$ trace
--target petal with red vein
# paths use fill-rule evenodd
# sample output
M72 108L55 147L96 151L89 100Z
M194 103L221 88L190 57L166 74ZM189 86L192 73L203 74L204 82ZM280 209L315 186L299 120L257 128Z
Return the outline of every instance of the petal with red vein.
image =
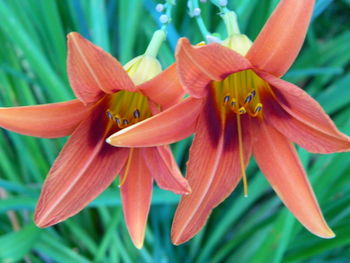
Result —
M89 113L91 107L85 107L78 99L66 102L31 106L0 108L0 127L22 134L39 137L48 138L53 138L66 136L70 135L83 119L85 119Z
M285 74L293 63L299 52L303 44L314 6L315 0L305 0L301 1L289 0L281 0L279 4L254 42L247 55L246 56L255 67L279 77Z
M191 147L186 179L192 188L192 194L183 196L176 211L172 227L172 242L177 245L185 242L191 238L201 230L213 209L226 199L231 192L235 189L241 177L241 168L240 163L236 120L235 116L226 123L225 131L222 131L220 125L216 126L217 131L213 131L213 128L208 129L208 125L212 125L212 122L208 123L209 119L203 113L199 120L194 141ZM245 164L249 159L251 148L251 142L249 134L244 126L243 134L247 135L243 138L244 154ZM217 132L216 143L213 143L213 132ZM245 126L244 122L241 123Z
M272 127L263 122L256 129L257 140L253 147L253 154L261 170L283 202L299 221L311 232L321 237L326 238L334 237L334 234L325 221L314 194L307 177L293 146L285 137Z
M169 146L159 146L157 147L142 148L144 158L147 165L152 175L156 182L159 187L165 190L169 190L177 194L188 194L192 191L186 179L182 175L180 171L172 154Z
M185 91L179 81L176 69L176 65L174 64L152 79L138 86L141 91L152 100L158 104L162 106L163 110L175 104L180 101L184 97Z
M98 107L89 118L82 122L69 139L53 165L44 183L42 191L35 212L35 223L40 227L48 227L76 214L110 185L124 165L128 154L128 149L122 148L115 148L105 143L105 137L107 132L105 112L103 107Z
M247 59L230 49L219 44L214 43L203 46L192 46L186 38L181 38L176 50L177 68L180 79L190 95L196 98L201 98L207 94L207 86L213 79L218 81L223 79L229 74L245 70L251 68L251 64Z
M183 139L191 135L194 131L198 115L202 107L202 100L200 99L188 98L183 101L152 117L136 124L121 130L108 138L107 142L114 146L131 147L146 147L163 145L172 143Z
M290 83L272 76L265 74L265 78L272 86L276 99L268 98L263 101L265 110L266 120L290 140L298 144L309 151L315 153L330 153L348 151L350 150L350 138L338 130L333 122L324 111L317 101L316 101L304 91L298 87Z
M68 35L68 47L67 70L71 86L76 96L85 103L95 102L103 96L103 93L113 93L119 90L125 90L134 91L135 89L134 84L126 72L117 60L99 47L87 40L77 33L73 32Z
M134 148L131 157L130 169L128 171L127 175L125 175L125 167L123 170L123 176L127 176L125 181L121 188L121 193L124 215L129 233L135 246L140 249L143 245L144 238L148 215L150 207L152 194L153 180L144 159L143 155L139 149Z

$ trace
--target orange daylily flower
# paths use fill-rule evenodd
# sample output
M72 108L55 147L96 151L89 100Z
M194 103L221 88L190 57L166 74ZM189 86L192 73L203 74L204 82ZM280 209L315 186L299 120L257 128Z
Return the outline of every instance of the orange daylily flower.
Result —
M314 0L297 1L291 0L282 0L273 13L253 44L245 35L232 35L221 44L215 43L203 46L191 46L187 39L180 39L176 54L179 77L191 97L153 117L112 135L108 140L113 145L134 147L160 145L174 142L187 136L189 132L195 132L195 137L191 147L187 171L187 178L192 188L192 194L182 197L174 218L172 229L172 239L175 244L180 244L192 238L204 225L213 208L220 204L236 187L242 177L246 188L245 169L252 154L263 173L283 202L295 216L309 231L321 237L332 238L334 234L325 221L307 177L294 148L293 142L313 153L328 153L348 151L350 147L350 138L340 132L318 103L300 88L281 79L295 59L303 43L314 5Z
M52 167L45 181L35 213L35 223L40 227L48 227L76 214L110 185L117 175L121 174L121 193L123 209L128 229L134 243L138 248L142 247L146 223L151 201L153 178L161 188L180 194L190 193L188 182L182 177L168 146L151 147L134 149L113 147L104 141L108 136L132 124L145 119L158 112L160 108L165 109L179 101L185 93L177 79L175 64L171 66L160 74L160 63L154 58L146 55L138 57L122 67L116 59L76 33L69 33L68 38L68 55L67 64L70 83L74 92L78 99L67 102L33 106L6 108L0 108L0 126L16 132L32 136L51 138L71 135Z

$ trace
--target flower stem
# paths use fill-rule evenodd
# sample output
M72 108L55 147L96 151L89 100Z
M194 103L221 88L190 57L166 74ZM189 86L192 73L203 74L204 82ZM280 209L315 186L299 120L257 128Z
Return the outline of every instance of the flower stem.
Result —
M205 40L207 40L207 37L212 34L207 30L207 29L205 24L201 15L200 14L196 16L194 16L197 24L202 35ZM192 12L195 8L199 8L199 5L198 0L190 0L190 5L192 10L189 11Z
M237 20L237 15L232 11L228 11L221 15L221 16L225 23L228 36L231 36L235 34L240 34L240 31Z
M220 9L221 17L224 21L228 35L229 36L231 36L235 34L240 34L240 30L238 25L237 16L235 12L230 10L226 7L226 5L223 6L220 2L222 2L223 1L216 0L212 0L210 1Z
M155 31L149 44L145 52L145 55L150 55L148 56L156 57L162 44L166 38L166 34L165 30L161 29L156 31Z

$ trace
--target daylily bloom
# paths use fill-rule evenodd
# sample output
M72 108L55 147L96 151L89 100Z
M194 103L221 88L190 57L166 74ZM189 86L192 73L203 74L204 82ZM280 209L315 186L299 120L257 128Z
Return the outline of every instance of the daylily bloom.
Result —
M204 225L213 208L222 202L234 190L242 177L246 188L245 169L252 154L255 158L257 164L285 205L308 230L321 237L332 238L334 234L325 221L307 177L294 148L293 142L313 153L328 153L348 151L350 147L350 138L340 132L318 103L300 88L281 79L295 59L303 43L314 5L314 0L297 1L291 0L282 0L273 13L253 44L245 35L233 34L221 44L215 43L202 46L191 46L188 40L183 38L179 42L176 55L179 76L182 82L191 97L159 114L113 135L108 139L111 144L121 146L152 146L170 143L181 139L194 132L195 137L191 147L187 171L187 178L192 188L192 194L182 197L174 218L172 229L172 239L175 244L183 243L194 236Z
M151 201L153 178L161 188L180 194L190 193L188 182L182 177L168 146L164 146L134 149L113 147L105 142L108 136L122 129L147 118L179 101L185 94L177 78L175 64L161 73L160 63L152 56L144 55L134 59L122 67L116 59L76 33L69 33L68 38L68 54L67 65L70 84L78 99L67 102L33 106L6 108L0 108L0 126L16 132L32 136L51 138L71 135L52 167L45 181L35 213L35 223L40 227L48 227L76 214L111 184L119 173L121 177L120 188L124 214L129 232L136 247L142 247L146 223Z

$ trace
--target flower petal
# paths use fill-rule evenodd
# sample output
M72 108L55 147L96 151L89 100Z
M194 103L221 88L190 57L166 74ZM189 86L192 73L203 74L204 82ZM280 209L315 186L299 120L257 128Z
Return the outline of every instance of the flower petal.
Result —
M169 190L177 194L188 194L192 191L186 179L182 175L180 171L172 154L169 146L159 146L155 147L145 148L141 149L147 165L158 186L165 190Z
M241 171L236 120L235 115L227 122L224 132L220 124L216 126L211 117L211 111L202 114L199 120L194 140L190 150L190 155L188 165L186 178L192 188L192 194L182 196L181 200L175 214L172 229L172 242L177 245L185 242L191 238L202 229L212 210L222 202L234 189L241 178ZM251 149L251 142L248 130L244 128L243 133L247 136L243 137L244 155L245 165L248 162Z
M73 33L68 34L68 47L67 70L71 86L76 96L85 103L95 102L103 96L103 93L113 93L119 90L125 90L134 91L135 89L134 85L127 73L116 59L109 54L87 40L77 33L73 32Z
M316 101L304 91L298 87L290 83L267 74L263 76L270 84L277 99L268 99L263 101L265 110L266 120L285 136L290 140L298 144L309 151L315 153L328 153L350 151L350 138L339 131L333 122L324 111L317 101Z
M182 83L190 95L196 98L200 98L206 95L207 91L207 86L213 79L218 81L223 79L229 74L244 70L251 68L251 64L247 59L230 49L219 44L214 43L203 46L192 46L186 38L180 38L176 51L177 69Z
M185 94L185 91L179 81L176 69L176 65L174 64L152 79L138 86L141 91L152 100L163 107L161 109L165 109L175 104L181 100Z
M32 136L47 138L53 138L66 136L71 134L83 119L87 117L91 108L85 106L78 100L71 100L73 101L32 106L13 107L5 108L0 108L0 127L19 133Z
M131 147L146 147L163 145L172 143L183 139L191 135L194 131L197 120L197 117L202 107L202 100L192 98L188 98L183 101L152 117L136 124L121 130L108 138L107 142L114 146Z
M262 70L279 77L285 74L293 63L303 44L314 6L315 0L305 0L301 1L289 0L281 0L275 10L254 42L246 57L248 58L253 65Z
M35 212L35 223L40 227L47 227L57 223L77 213L109 186L122 168L127 158L128 149L112 147L104 142L107 131L105 114L103 106L94 110L91 116L81 123L71 136L53 165L44 183L42 191Z
M123 176L127 175L125 182L121 187L121 193L124 215L129 233L135 246L140 249L143 245L144 238L148 215L151 203L153 180L151 175L145 162L140 149L134 149L132 150L130 167L126 175L125 174L126 167L123 170Z
M314 194L307 177L293 146L286 138L271 126L263 122L257 127L257 140L253 147L253 154L260 168L276 192L287 207L302 224L311 232L321 237L326 238L334 237L334 234L325 221Z

